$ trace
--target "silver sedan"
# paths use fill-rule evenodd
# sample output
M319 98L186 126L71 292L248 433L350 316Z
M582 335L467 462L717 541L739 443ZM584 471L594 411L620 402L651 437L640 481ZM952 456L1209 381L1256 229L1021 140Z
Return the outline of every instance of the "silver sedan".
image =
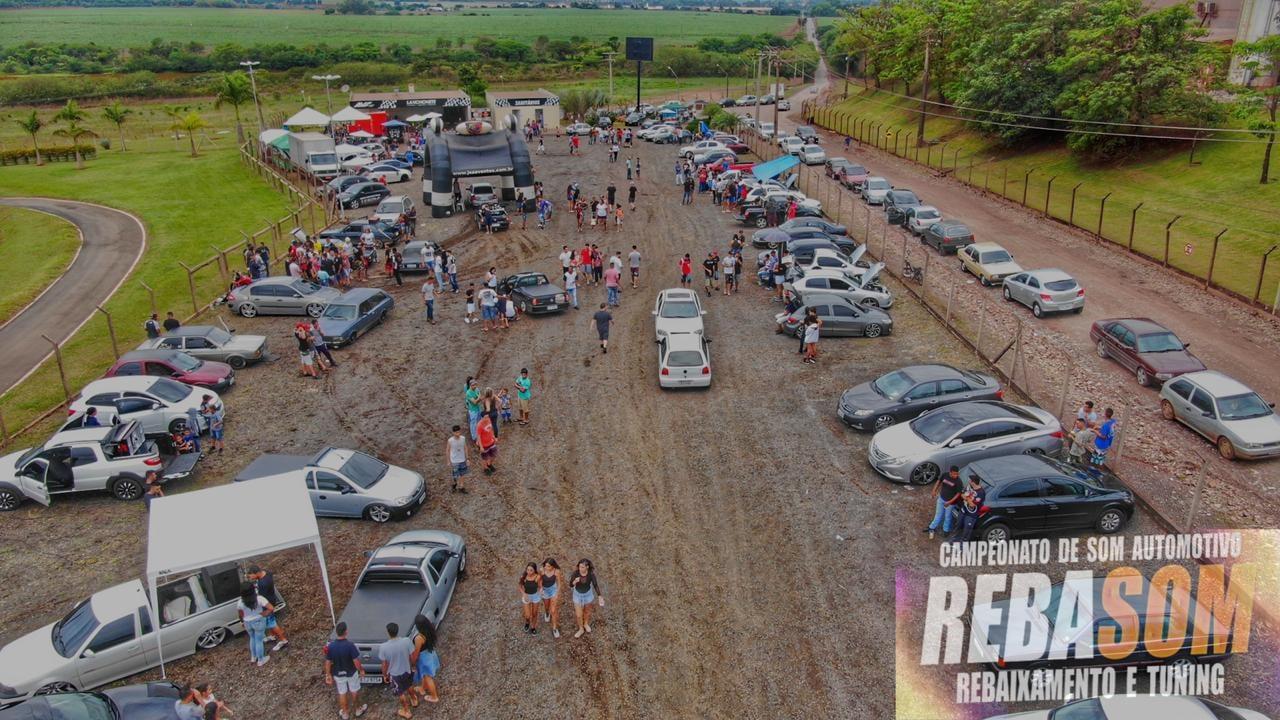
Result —
M1017 301L1031 308L1033 315L1039 319L1044 313L1070 311L1078 314L1083 310L1085 299L1085 291L1073 277L1061 270L1055 269L1043 269L1017 273L1004 279L1003 296L1008 301Z

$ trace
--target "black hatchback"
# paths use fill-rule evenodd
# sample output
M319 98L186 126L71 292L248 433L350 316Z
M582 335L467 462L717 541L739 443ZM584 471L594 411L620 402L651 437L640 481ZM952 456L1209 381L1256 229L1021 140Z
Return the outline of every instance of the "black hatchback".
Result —
M837 413L843 422L857 430L878 431L897 423L908 421L929 410L953 403L980 400L1003 400L1003 391L995 378L987 374L969 371L942 364L929 364L903 367L846 390L838 402Z

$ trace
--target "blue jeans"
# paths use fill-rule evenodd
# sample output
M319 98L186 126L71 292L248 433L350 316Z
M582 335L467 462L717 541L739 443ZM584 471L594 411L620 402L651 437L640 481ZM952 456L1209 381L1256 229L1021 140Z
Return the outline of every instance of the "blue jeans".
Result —
M437 287L442 288L444 287L444 275L443 270L437 261L434 268L434 274L436 279L436 283Z
M567 291L570 297L573 307L576 308L579 306L578 301L578 294L576 286Z
M468 409L469 424L470 434L474 442L477 441L477 425L482 413L478 410L472 410Z
M616 287L607 287L607 303L614 306L618 305L619 295L619 289Z
M928 527L930 531L937 529L941 523L943 534L950 534L954 514L951 508L946 506L944 501L941 497L937 497L935 505L935 513L931 522Z
M456 273L450 272L449 275L449 280L452 292L457 292L459 288Z
M434 320L434 300L425 300L425 311L426 317L429 322Z
M255 618L251 617L245 619L244 625L249 639L249 644L251 659L256 661L266 657L264 645L266 626L266 618L259 616Z

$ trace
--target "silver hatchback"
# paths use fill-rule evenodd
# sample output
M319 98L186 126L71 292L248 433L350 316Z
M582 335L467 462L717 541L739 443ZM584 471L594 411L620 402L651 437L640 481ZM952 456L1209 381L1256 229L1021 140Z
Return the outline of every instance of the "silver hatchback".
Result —
M1043 269L1017 273L1004 279L1002 292L1005 300L1019 302L1029 307L1036 318L1042 317L1045 313L1070 311L1078 314L1083 311L1085 300L1085 291L1072 276L1059 269Z

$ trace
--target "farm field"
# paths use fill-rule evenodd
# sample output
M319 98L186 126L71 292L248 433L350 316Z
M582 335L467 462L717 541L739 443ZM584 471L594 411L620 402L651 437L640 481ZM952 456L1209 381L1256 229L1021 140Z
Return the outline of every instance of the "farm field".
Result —
M80 239L75 227L66 221L47 214L20 208L0 207L0 323L6 322L44 290L70 263L80 245Z
M579 36L598 41L613 36L653 36L659 44L689 45L704 37L735 37L742 34L781 33L796 21L794 17L715 13L564 9L485 9L434 16L363 16L327 15L311 11L239 10L181 8L73 8L0 11L0 35L6 45L20 41L81 43L92 42L117 47L145 44L155 38L183 42L198 42L208 46L230 42L248 46L256 43L337 44L363 42L402 43L415 48L434 44L438 38L471 38L486 36L531 42L542 34L552 39Z

